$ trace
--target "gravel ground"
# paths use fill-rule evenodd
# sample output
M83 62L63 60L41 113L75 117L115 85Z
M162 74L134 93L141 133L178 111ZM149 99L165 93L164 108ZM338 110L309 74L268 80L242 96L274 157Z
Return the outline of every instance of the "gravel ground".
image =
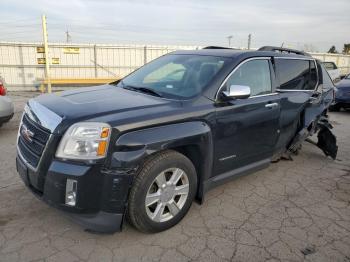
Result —
M155 261L338 261L350 261L350 112L331 113L331 117L340 150L336 161L326 158L319 149L309 144L305 144L300 154L291 161L281 161L260 172L240 178L210 191L203 205L194 204L182 222L168 231L150 235L140 233L126 223L122 232L109 235L87 233L79 226L71 222L61 213L38 200L24 187L15 170L15 143L19 119L25 101L35 94L25 93L10 94L16 104L16 114L10 123L4 125L0 130L0 261Z

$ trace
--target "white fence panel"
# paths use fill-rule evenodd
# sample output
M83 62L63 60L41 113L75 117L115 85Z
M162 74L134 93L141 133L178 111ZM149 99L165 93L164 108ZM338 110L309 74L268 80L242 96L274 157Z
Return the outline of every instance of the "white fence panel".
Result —
M198 46L155 46L133 45L71 44L49 43L50 69L50 74L52 79L75 79L98 78L119 78L128 74L148 62L164 54L178 50L190 50L202 48ZM29 91L38 90L41 80L44 79L44 67L43 60L44 56L42 48L42 43L0 43L0 77L4 79L7 87L9 91L20 90L25 90ZM312 53L313 56L323 61L334 61L341 69L343 74L350 72L350 55Z
M350 55L337 54L321 53L311 53L312 56L322 61L333 62L341 69L341 73L343 74L347 74L350 73Z

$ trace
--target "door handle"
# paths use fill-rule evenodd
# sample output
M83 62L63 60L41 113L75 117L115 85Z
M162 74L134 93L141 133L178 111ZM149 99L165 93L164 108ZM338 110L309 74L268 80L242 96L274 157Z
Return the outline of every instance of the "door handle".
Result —
M273 108L278 107L279 104L277 103L268 103L270 104L266 104L265 107L268 108Z

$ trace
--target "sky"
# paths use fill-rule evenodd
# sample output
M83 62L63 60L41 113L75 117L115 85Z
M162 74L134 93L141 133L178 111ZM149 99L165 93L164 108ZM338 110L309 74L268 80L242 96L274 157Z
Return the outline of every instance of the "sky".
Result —
M66 42L67 38L66 31L69 31L70 41L74 43L144 44L175 45L193 45L204 46L213 45L228 46L228 36L232 35L231 46L236 47L247 47L248 34L252 34L252 47L257 48L266 45L282 46L320 52L328 51L332 44L336 46L338 51L342 51L343 43L350 43L350 0L294 0L290 1L280 0L247 0L241 1L227 0L131 0L8 0L0 0L0 41L10 41L35 42L42 41L41 22L41 15L46 14L49 42Z

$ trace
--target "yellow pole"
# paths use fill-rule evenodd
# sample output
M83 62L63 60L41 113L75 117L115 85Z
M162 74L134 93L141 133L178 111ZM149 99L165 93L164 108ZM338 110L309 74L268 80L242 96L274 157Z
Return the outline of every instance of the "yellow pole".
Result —
M47 92L50 93L51 93L51 88L50 71L49 65L50 61L49 59L48 44L48 39L46 23L46 16L44 15L42 15L42 21L43 37L44 45L45 63L45 76L47 80Z

